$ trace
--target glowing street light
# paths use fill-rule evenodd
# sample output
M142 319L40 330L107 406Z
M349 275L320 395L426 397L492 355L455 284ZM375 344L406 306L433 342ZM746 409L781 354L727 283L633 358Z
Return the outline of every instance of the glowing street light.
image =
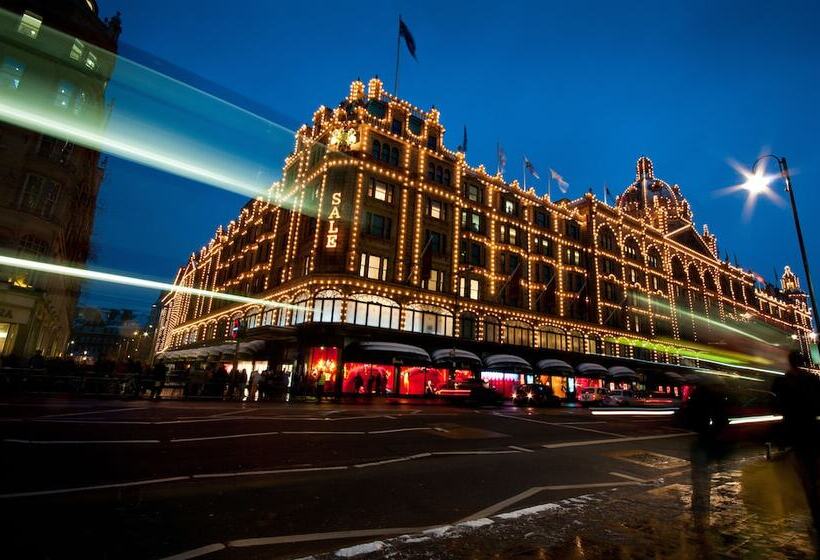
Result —
M765 165L759 165L768 159L773 159L777 162L782 180L785 186L785 190L789 196L799 246L805 274L807 287L811 303L814 330L820 328L820 320L803 237L802 229L800 223L790 174L786 159L772 154L766 154L759 157L754 163L750 171L737 164L732 164L745 179L743 183L723 190L725 191L744 190L749 194L743 211L751 211L758 196L764 195L776 202L780 203L780 196L769 187L778 175L765 175Z

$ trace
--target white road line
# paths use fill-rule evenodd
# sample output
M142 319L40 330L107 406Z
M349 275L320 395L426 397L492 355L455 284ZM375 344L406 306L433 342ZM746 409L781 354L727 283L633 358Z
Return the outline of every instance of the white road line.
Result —
M281 431L280 433L284 435L365 435L369 432L361 431Z
M535 451L534 450L526 448L513 445L509 445L508 447L515 450L525 452L532 453Z
M510 450L478 450L474 451L443 451L430 453L433 455L447 456L456 455L485 455L508 454L518 453L518 451Z
M372 462L356 464L353 465L354 468L363 468L388 464L400 462L409 461L421 458L430 457L433 453L421 453L418 454L390 459Z
M538 486L539 487L534 487L494 504L460 520L459 523L490 516L514 504L532 496L542 491L544 487Z
M624 435L612 432L603 431L590 428L584 428L577 425L569 425L568 423L556 422L550 422L514 416L498 413L493 413L494 416L506 418L521 421L541 424L546 425L564 427L577 430L598 433L615 437L624 437Z
M93 414L101 414L117 412L142 410L150 407L147 406L142 406L140 407L129 407L109 409L101 409L88 411L69 413L64 413L45 415L34 418L34 420L77 416Z
M610 475L641 483L648 483L649 481L623 473L615 472L609 472Z
M309 472L336 471L349 469L350 467L346 465L339 466L319 467L311 467L284 469L256 470L254 471L242 471L223 473L212 473L196 474L189 477L192 479L202 479L225 478L251 476L260 476L276 474L285 474Z
M625 437L597 440L577 441L552 444L543 444L542 447L549 449L607 444L661 439L690 436L695 434L688 432L686 433L666 434L658 435L629 437Z
M559 485L543 486L543 490L547 491L572 490L577 489L600 488L606 488L622 486L631 486L643 484L643 482L627 481L615 481L611 482L595 483L577 484Z
M208 545L163 558L162 560L188 560L211 554L227 548L225 544L219 543Z
M249 547L326 540L332 540L363 537L386 535L398 535L419 532L428 527L399 527L393 528L336 531L331 532L271 537L234 540L227 543L228 547Z
M278 435L279 431L273 431L269 432L261 432L251 433L235 434L215 436L209 436L186 438L172 438L169 443L197 442L200 441L219 440L252 437L260 437L274 435Z
M158 439L130 440L37 440L15 439L3 439L4 443L32 444L39 445L64 445L87 444L157 444L162 442Z
M150 479L121 483L68 488L5 494L0 494L0 499L28 497L65 494L93 490L98 490L149 485L188 480L192 477L189 476L178 476L155 479Z
M371 431L365 432L368 434L383 434L404 432L417 431L429 431L434 429L430 427L410 427L408 428L402 428L381 430Z

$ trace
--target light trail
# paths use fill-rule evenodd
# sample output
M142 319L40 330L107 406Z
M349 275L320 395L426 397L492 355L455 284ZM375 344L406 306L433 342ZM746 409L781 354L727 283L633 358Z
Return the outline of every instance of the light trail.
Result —
M255 304L267 307L280 308L296 310L303 309L299 306L268 300L177 285L168 283L104 272L42 262L0 255L0 265L3 265L82 279L99 281L128 286L193 295L208 297L246 304Z
M651 410L642 410L638 409L624 410L596 410L591 411L592 416L663 416L674 415L677 409Z
M777 422L782 421L783 417L782 415L762 415L760 416L754 416L744 417L730 418L728 423L731 425L735 425L756 423L773 422Z

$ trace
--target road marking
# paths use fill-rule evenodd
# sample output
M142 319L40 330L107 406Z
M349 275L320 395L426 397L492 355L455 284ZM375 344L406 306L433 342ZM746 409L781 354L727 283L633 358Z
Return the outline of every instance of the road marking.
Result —
M558 422L549 422L545 421L519 417L500 413L492 413L496 416L521 421L553 426L562 426L570 429L598 433L615 437L626 437L622 434L594 429L590 428L586 428L573 424Z
M15 439L3 439L4 443L32 444L41 445L63 445L86 444L157 444L162 442L158 439L132 440L37 440Z
M409 427L407 428L402 428L381 430L371 431L365 432L368 434L383 434L403 432L418 431L427 431L432 430L435 428L427 427Z
M259 476L275 474L285 474L309 472L348 470L350 467L346 465L339 466L317 467L309 467L285 469L256 470L254 471L242 471L222 473L208 473L191 475L189 478L193 480L201 479L226 478L248 476Z
M553 444L543 444L542 447L549 449L583 446L599 445L606 444L661 439L690 436L695 435L694 433L688 432L687 433L665 434L659 435L613 438L609 439L581 441L565 442Z
M494 504L460 520L459 523L487 517L493 515L509 506L528 498L542 491L544 487L538 486L539 487L534 487Z
M515 450L525 452L532 453L535 451L530 449L513 445L509 445L508 447Z
M400 462L409 461L421 458L430 457L432 454L428 452L426 453L421 453L397 458L378 461L373 462L363 463L353 465L354 468L363 468L388 464Z
M38 491L22 492L7 494L0 494L0 499L42 496L49 495L55 495L80 492L84 491L109 489L158 484L180 481L189 480L191 476L178 476L172 477L154 479L150 479L128 482L89 486L47 490Z
M365 435L369 432L363 431L281 431L281 434L286 435Z
M474 451L447 451L433 452L430 454L435 455L447 456L454 455L486 455L507 454L518 453L518 451L510 450L478 450Z
M147 406L142 406L140 407L129 407L109 409L103 409L70 413L63 413L46 415L34 418L33 420L55 418L78 416L93 414L101 414L117 412L140 410L150 408Z
M649 482L649 481L636 477L624 473L614 472L609 472L610 475L618 477L637 482L645 483Z

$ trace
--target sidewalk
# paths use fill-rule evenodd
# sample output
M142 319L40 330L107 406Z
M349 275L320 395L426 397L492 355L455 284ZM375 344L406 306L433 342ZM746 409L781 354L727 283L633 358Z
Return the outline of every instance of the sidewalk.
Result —
M809 514L788 458L769 462L757 460L717 468L712 474L708 500L710 506L695 514L692 509L692 487L689 473L669 480L659 480L655 485L608 490L461 524L344 548L316 558L324 559L354 557L361 560L389 557L399 559L528 559L607 560L640 558L653 559L809 559L817 557L808 532Z

